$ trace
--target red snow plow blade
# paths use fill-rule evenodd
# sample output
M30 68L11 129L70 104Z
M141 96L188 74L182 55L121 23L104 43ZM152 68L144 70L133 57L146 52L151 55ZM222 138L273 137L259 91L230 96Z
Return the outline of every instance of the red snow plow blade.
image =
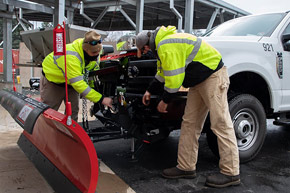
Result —
M0 93L0 103L11 115L15 120L24 130L18 141L19 146L51 186L57 193L78 193L82 192L89 193L94 193L96 189L98 174L98 162L96 152L93 144L83 128L73 121L71 126L66 126L66 116L50 108L45 104L13 91L2 90Z

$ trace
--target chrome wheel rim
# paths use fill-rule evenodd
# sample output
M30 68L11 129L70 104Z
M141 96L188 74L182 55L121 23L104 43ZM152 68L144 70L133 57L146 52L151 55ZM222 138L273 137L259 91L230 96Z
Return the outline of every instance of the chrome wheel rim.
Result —
M240 151L244 151L250 149L256 141L258 136L259 128L258 119L256 113L250 109L246 108L244 108L237 112L233 118L233 123L237 140L237 144Z

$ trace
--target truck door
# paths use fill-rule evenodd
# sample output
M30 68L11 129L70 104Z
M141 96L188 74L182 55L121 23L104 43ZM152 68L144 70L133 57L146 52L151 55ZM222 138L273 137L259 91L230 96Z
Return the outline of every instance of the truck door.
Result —
M282 49L281 47L281 52L277 52L277 68L281 67L280 68L281 73L282 77L282 97L283 95L282 102L282 109L288 110L289 112L290 106L290 47L290 39L286 40L283 41L283 36L284 38L287 33L290 37L290 19L288 19L288 23L287 26L282 32L279 40L281 43ZM288 45L288 49L284 47L286 42ZM279 69L278 72L279 74Z

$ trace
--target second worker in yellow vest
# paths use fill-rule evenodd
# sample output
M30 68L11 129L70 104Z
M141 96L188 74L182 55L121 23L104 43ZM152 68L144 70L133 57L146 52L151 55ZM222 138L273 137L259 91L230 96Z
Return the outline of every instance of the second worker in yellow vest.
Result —
M185 33L177 33L174 26L165 27L163 26L157 28L154 32L142 32L137 35L136 40L136 45L139 51L147 52L150 48L158 58L157 65L157 72L154 79L149 86L143 97L143 104L148 106L152 92L163 87L163 94L157 108L160 113L167 113L167 108L168 104L179 90L181 86L189 88L185 110L182 123L178 148L178 153L177 166L163 171L162 175L167 178L192 178L196 177L196 167L198 151L198 140L200 136L206 116L210 112L211 129L217 136L219 148L220 160L219 162L220 172L214 174L207 177L206 181L206 185L216 187L225 187L240 184L239 167L239 155L235 133L228 108L227 93L229 85L229 79L226 68L223 63L221 54L213 47L201 39L193 35Z

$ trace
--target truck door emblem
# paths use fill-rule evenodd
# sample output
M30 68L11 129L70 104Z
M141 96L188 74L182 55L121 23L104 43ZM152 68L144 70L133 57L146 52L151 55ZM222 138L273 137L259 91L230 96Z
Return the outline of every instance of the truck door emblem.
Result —
M276 67L277 73L279 78L282 79L283 77L283 61L282 52L277 52L276 61Z

